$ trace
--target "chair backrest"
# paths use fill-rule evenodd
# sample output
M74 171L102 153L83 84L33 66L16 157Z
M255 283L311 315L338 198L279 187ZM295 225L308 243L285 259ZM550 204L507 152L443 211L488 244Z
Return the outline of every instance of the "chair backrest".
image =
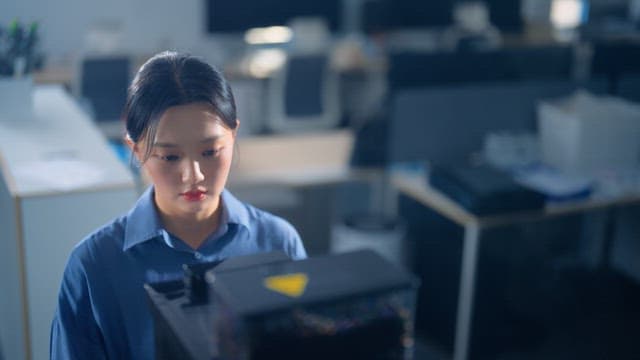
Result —
M339 124L341 115L339 97L339 85L337 73L331 70L326 54L303 54L299 55L290 55L280 71L278 71L270 81L269 92L269 116L266 122L269 130L276 132L290 132L331 128L335 127Z
M126 100L127 89L130 79L130 59L125 56L111 56L107 57L87 57L82 60L80 66L79 82L77 91L77 95L83 100L88 102L96 121L100 122L105 121L113 121L119 119L123 110Z

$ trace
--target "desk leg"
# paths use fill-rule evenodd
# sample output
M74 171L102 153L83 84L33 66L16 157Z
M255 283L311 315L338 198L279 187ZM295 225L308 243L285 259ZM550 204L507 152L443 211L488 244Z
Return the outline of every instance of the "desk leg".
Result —
M617 212L615 207L606 210L605 221L605 227L602 246L601 251L601 257L599 266L601 270L608 270L610 267L611 256L613 244L616 234L616 222Z
M480 230L478 224L473 224L465 226L462 260L462 267L459 293L457 314L455 335L454 352L453 356L454 360L466 360L468 356L470 338L473 300L474 293L475 277L480 236Z

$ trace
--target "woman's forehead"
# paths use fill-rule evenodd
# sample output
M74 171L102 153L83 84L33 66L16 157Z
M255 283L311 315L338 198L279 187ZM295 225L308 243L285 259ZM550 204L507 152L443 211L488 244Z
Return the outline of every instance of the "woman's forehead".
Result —
M210 105L202 103L189 104L171 107L160 117L154 143L178 143L185 142L187 143L200 142L204 140L216 140L224 137L232 131L226 127Z

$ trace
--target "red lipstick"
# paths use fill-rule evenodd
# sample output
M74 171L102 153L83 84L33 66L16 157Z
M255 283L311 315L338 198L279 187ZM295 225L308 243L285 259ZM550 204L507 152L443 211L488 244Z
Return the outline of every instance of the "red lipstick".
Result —
M206 194L206 191L196 190L192 190L181 194L187 201L196 202L194 201L199 201L203 200Z

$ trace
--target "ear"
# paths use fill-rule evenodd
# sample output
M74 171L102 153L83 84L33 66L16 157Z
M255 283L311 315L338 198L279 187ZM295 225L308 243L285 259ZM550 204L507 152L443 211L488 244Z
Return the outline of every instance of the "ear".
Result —
M130 151L135 152L136 150L136 146L135 144L128 134L126 136L125 134L124 140L126 144L130 150Z
M140 161L140 155L139 150L140 152L140 147L135 143L133 141L128 134L124 137L124 139L126 144L135 158L139 165Z
M234 138L236 137L239 130L241 124L240 119L236 119L236 126L233 130L233 134Z

